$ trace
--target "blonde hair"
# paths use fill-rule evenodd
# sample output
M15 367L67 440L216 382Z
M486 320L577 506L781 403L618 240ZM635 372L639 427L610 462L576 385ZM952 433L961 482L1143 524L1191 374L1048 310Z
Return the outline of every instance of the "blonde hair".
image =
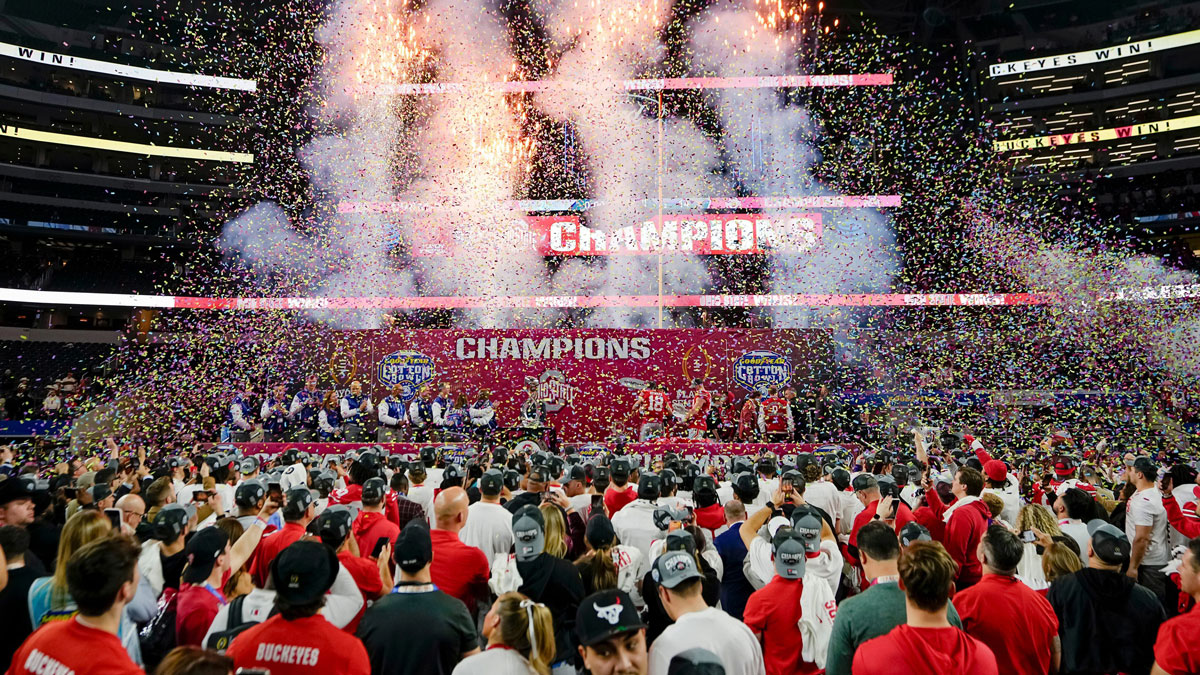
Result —
M556 653L553 619L550 610L543 604L533 602L523 594L516 592L509 592L500 596L496 602L496 613L500 623L494 630L499 631L500 642L521 654L540 675L550 675L552 663Z
M544 532L545 547L544 552L558 558L565 558L567 553L566 526L561 510L557 506L550 504L543 504L540 508L545 523Z
M1079 556L1067 546L1058 542L1054 542L1042 553L1042 569L1047 582L1051 582L1060 577L1079 571L1083 566Z
M1035 504L1030 504L1025 506L1020 510L1017 521L1017 530L1024 531L1035 528L1052 537L1063 534L1054 518L1046 508Z
M66 522L62 530L58 544L56 566L51 583L51 609L63 609L70 599L66 575L68 562L74 552L91 542L107 536L112 530L111 522L105 514L98 510L80 510Z
M998 496L992 493L983 493L980 498L988 508L993 519L999 517L1005 506L1003 500Z

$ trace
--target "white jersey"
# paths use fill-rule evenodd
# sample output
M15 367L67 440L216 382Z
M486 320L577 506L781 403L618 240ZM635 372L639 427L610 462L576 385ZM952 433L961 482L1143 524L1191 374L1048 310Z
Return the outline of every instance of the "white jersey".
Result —
M818 481L806 484L803 498L806 503L821 509L835 522L839 516L837 490L833 484L823 481Z
M646 500L636 499L625 506L612 517L612 525L621 543L636 548L648 559L652 541L662 536L662 531L654 524L653 513L658 508L656 504Z
M765 675L765 666L760 643L751 630L742 622L715 608L707 608L700 611L687 613L681 616L656 639L649 652L649 675L667 675L671 659L679 653L694 648L703 648L713 653L723 662L725 675Z
M480 501L469 506L467 520L459 535L464 544L478 548L483 551L488 561L489 568L497 556L508 554L513 545L512 514L500 504Z
M1137 526L1151 526L1150 540L1140 564L1161 567L1171 560L1167 537L1168 521L1161 494L1156 486L1135 492L1128 501L1125 532L1131 543L1135 540Z
M432 522L434 515L433 505L435 484L428 478L422 485L412 485L407 495L408 499L421 505L425 513L427 521Z
M818 554L807 558L804 579L821 578L828 584L833 594L837 594L840 584L844 561L836 542L832 540L822 540ZM743 565L743 569L749 582L757 588L765 586L776 574L772 553L771 543L762 536L756 536L752 542Z
M1018 517L1021 506L1021 499L1017 491L1013 488L995 489L989 487L984 489L983 493L991 493L1001 498L1004 503L1004 507L1000 514L1000 518L1008 523L1015 525Z

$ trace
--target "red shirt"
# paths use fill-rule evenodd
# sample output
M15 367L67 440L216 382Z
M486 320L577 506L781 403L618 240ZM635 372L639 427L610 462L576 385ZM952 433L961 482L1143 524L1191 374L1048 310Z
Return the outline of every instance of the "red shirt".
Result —
M262 669L276 675L370 675L370 665L366 650L358 639L338 629L319 614L311 617L288 621L276 615L238 635L225 652L239 668Z
M369 558L375 550L375 545L379 538L386 537L393 545L400 532L400 528L382 513L361 511L352 526L352 533L356 540L361 557Z
M250 567L250 572L256 586L264 588L270 575L270 566L275 557L285 548L298 541L306 534L305 527L295 522L287 522L282 529L268 535L264 535L257 548Z
M489 568L485 554L478 548L464 544L460 540L457 533L443 530L432 530L430 533L432 542L433 558L430 570L433 582L439 589L463 602L473 616L478 598L487 597L488 590Z
M762 636L762 646L766 675L817 674L823 671L814 664L802 660L802 638L798 623L802 615L800 602L804 581L785 579L777 575L766 585L749 596L744 612L744 621L751 630Z
M176 625L177 645L188 645L201 646L206 635L220 609L226 602L220 589L215 589L208 585L192 585L184 583L176 596Z
M761 404L765 433L783 433L788 431L789 423L789 408L787 400L779 397L765 398Z
M856 547L857 535L861 528L873 520L881 501L876 500L864 508L855 518L849 538L848 545ZM910 522L915 520L912 512L907 505L897 500L893 500L897 505L897 513L895 521L895 530L897 534Z
M698 507L694 509L694 513L697 526L703 529L707 529L714 533L726 524L724 508L720 503L715 503L707 507Z
M357 484L350 484L346 488L334 491L330 493L328 505L347 505L357 502L361 504L362 485ZM393 522L399 524L399 511L395 492L390 491L385 494L384 503L384 515Z
M343 551L338 553L339 562L346 568L353 578L364 599L364 603L354 618L344 629L347 633L354 634L363 615L369 603L382 597L384 590L377 562L373 559L355 556L348 551Z
M622 508L633 501L637 498L636 490L634 486L627 484L625 489L621 489L611 485L605 492L604 497L604 502L609 518L613 516Z
M954 603L966 632L986 644L994 653L999 669L1005 673L1039 675L1049 672L1052 658L1051 643L1058 634L1059 623L1053 608L1045 597L1012 576L987 574L975 585L955 594Z
M44 675L50 673L86 673L90 675L140 675L144 672L133 663L117 635L79 624L76 618L68 620L48 623L29 636L13 656L12 664L7 671L7 675Z
M903 623L887 634L867 641L856 650L852 666L853 675L999 675L996 658L987 646L955 627L935 628L916 628Z
M977 547L988 526L990 519L990 511L981 499L956 508L946 523L945 533L942 542L947 551L960 568L955 579L957 590L961 591L977 582L982 575L982 566L977 557Z
M639 417L642 424L651 423L661 423L666 413L667 407L667 396L665 392L643 390L638 393L636 405L637 409L641 411Z
M1194 609L1189 612L1171 619L1161 625L1154 648L1156 665L1171 675L1178 675L1200 673L1200 612Z

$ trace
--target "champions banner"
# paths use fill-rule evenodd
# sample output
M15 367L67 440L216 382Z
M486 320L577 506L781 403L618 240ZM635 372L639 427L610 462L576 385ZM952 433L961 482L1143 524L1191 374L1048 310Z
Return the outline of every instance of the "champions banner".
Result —
M682 253L697 255L789 253L806 252L816 247L821 237L821 216L817 214L766 215L762 214L699 214L663 216L661 225L654 219L608 232L591 228L582 223L579 216L526 216L513 222L512 226L482 230L472 227L428 227L417 233L409 244L413 256L452 256L483 248L490 249L536 250L542 256L645 255Z
M615 423L635 432L631 416L638 391L651 382L663 385L671 400L671 411L681 415L692 406L691 379L702 378L713 395L714 405L729 391L740 401L751 388L764 391L771 385L783 386L809 375L809 363L827 363L833 354L827 333L820 331L756 330L550 330L448 330L348 331L333 334L334 342L325 344L320 386L342 389L357 379L376 401L398 385L404 397L410 400L423 386L449 383L453 397L463 393L470 404L481 390L489 390L499 425L517 426L521 406L526 400L525 380L531 377L550 411L548 419L562 441L596 441L610 436ZM686 428L671 414L667 435L683 435Z

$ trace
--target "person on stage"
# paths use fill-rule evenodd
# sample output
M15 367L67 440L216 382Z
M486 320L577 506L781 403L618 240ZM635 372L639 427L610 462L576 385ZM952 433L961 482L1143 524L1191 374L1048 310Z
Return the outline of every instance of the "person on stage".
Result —
M244 391L235 396L228 410L230 437L230 442L249 442L252 435L261 430L254 419L251 400L254 394L253 387L250 382L245 382Z
M446 382L438 384L437 395L433 400L431 404L431 411L433 426L436 431L439 438L448 430L448 424L446 416L452 406L452 400L450 384Z
M692 406L684 420L688 425L687 438L692 440L704 438L708 427L707 422L708 414L712 406L712 394L704 387L703 378L695 378L692 383L694 396Z
M378 413L377 442L381 443L398 442L403 442L407 434L407 428L409 424L407 409L402 397L402 386L397 384L392 387L390 395L380 401L377 407Z
M364 395L361 382L353 380L350 384L350 393L340 399L340 412L343 428L343 437L346 442L365 443L368 438L366 428L366 421L375 410L368 395Z
M305 387L293 397L289 410L296 427L296 441L301 442L312 442L316 440L318 435L318 415L321 405L322 398L320 392L317 388L318 378L314 373L305 377Z
M770 386L766 397L762 401L758 411L758 427L764 441L770 443L780 443L790 441L794 434L794 421L791 408L787 400L778 395L778 387Z
M340 442L343 430L339 402L335 392L331 390L325 395L323 404L318 414L319 439L323 442Z
M482 390L478 393L476 401L469 408L470 421L476 435L481 436L486 436L497 429L498 423L495 417L495 410L490 399L490 390Z
M282 382L276 384L271 395L264 400L260 412L264 434L264 442L285 442L293 417L288 407L286 399L286 385Z
M666 392L656 383L650 382L644 390L638 392L635 403L634 416L638 424L638 442L644 442L656 436L661 436L663 432L663 420L668 408L668 400Z
M409 405L409 418L413 434L413 442L425 442L429 440L433 422L432 404L433 392L432 388L426 385L419 390L418 394Z

